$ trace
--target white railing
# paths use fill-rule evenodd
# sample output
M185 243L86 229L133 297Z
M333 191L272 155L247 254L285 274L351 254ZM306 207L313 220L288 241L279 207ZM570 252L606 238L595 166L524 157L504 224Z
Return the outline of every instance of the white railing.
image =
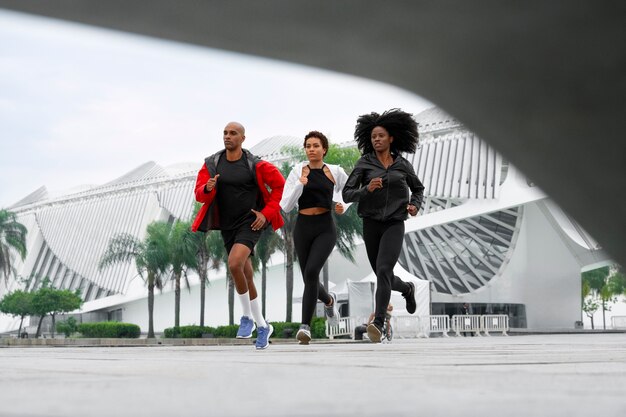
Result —
M450 330L450 319L448 315L430 315L426 316L420 316L420 332L417 336L424 337L429 337L431 333L441 333L444 337L448 337L448 333Z
M452 329L455 333L459 337L461 332L474 332L476 336L480 336L481 326L481 315L452 315Z
M490 336L489 332L502 332L503 335L507 335L507 331L509 330L509 317L506 315L481 315L481 329L486 336Z
M420 333L420 317L416 316L408 315L404 315L400 316L392 316L391 323L393 331L393 337L404 338L414 338L419 337Z
M509 317L505 315L454 315L451 320L448 315L435 315L421 316L404 315L400 316L392 316L392 325L394 337L404 338L428 337L433 333L440 333L446 338L451 329L459 337L461 333L472 332L479 336L483 333L487 336L494 332L502 332L503 335L508 336L509 326ZM331 340L339 336L348 336L353 340L355 336L354 332L356 327L365 323L368 319L364 317L342 317L336 326L330 326L326 321L326 336ZM626 316L614 316L616 320L612 320L613 328L626 328Z
M615 316L611 317L611 323L612 329L626 329L626 316Z
M361 324L356 317L340 317L337 325L330 326L327 320L326 322L326 336L331 340L338 336L350 336L350 338L354 339L354 329L357 325Z

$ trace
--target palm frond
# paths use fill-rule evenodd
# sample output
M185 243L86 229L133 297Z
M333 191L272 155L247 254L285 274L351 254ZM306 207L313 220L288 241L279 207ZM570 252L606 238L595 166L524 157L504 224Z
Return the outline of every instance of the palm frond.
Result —
M17 221L17 214L1 208L0 213L0 274L4 276L5 282L12 275L16 275L13 252L16 252L22 260L25 259L27 250L26 243L27 228Z
M116 264L130 262L134 260L138 266L142 264L141 259L145 250L145 247L141 241L134 236L126 233L122 233L116 235L110 239L107 248L102 256L98 265L99 271Z

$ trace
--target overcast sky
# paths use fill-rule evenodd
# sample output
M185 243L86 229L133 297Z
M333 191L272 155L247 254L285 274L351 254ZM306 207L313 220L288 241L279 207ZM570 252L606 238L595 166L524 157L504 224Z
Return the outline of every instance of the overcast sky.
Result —
M277 135L303 136L312 129L325 132L333 143L351 140L357 115L397 107L416 114L432 105L414 94L382 83L286 63L111 31L0 10L0 208L9 206L44 185L53 193L85 184L101 184L120 176L147 161L154 161L163 166L183 162L198 162L199 168L205 156L222 147L221 132L228 121L235 120L245 124L247 138L244 146L249 148L265 138Z

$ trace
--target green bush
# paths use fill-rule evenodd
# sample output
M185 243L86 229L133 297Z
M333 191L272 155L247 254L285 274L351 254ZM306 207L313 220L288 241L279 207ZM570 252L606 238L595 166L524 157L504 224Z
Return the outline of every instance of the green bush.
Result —
M138 338L140 335L140 327L137 325L128 323L112 322L97 322L95 323L83 323L78 326L78 330L85 338Z
M218 326L215 330L215 334L214 332L215 337L226 338L235 338L237 333L238 327L240 326L236 325L230 325L226 326Z
M235 338L238 330L239 325L230 325L214 327L190 325L184 326L168 328L164 329L164 337L169 338L201 338L203 334L209 333L218 338ZM291 338L294 338L299 328L300 323L290 322L270 322L274 328L272 337L277 338L284 338L284 329L292 329ZM325 332L325 318L314 318L311 324L312 337L316 339L323 339L327 338ZM256 330L252 337L256 337Z
M66 338L69 337L74 333L78 331L78 325L76 319L73 317L69 317L67 320L58 322L56 325L56 331L64 334Z
M214 327L191 325L184 326L169 328L164 329L164 337L169 338L202 338L202 334L212 334L216 337L216 330Z
M316 317L312 319L311 328L312 339L325 339L327 338L325 330L326 326L326 320L320 317Z
M285 329L291 329L291 336L288 336L288 338L294 338L300 326L300 323L286 322L271 322L274 329L272 337L279 338L284 338L286 337L284 333Z

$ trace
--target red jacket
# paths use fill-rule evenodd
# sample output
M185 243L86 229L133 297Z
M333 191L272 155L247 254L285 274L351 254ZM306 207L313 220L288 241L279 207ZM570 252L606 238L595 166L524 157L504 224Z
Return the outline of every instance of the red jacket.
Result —
M285 180L279 170L271 163L259 159L244 149L249 165L257 180L257 184L265 206L260 211L271 224L275 231L284 225L284 221L280 213L280 206ZM205 193L205 185L210 178L215 175L217 163L219 159L225 151L223 150L205 159L205 163L200 170L197 177L195 188L195 196L197 201L203 204L192 225L192 231L198 231L219 230L219 215L216 203L212 204L216 194L216 187L209 193Z

